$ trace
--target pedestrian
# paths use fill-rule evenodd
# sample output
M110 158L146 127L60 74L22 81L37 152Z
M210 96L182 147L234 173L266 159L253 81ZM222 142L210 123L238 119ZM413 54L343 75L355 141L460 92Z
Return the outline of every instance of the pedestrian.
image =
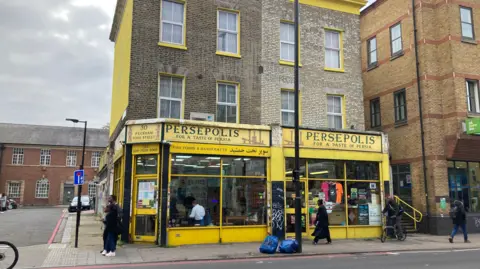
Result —
M399 237L403 237L403 229L401 223L401 218L403 214L403 207L401 210L401 207L397 205L397 204L393 198L388 199L386 206L381 213L386 214L387 218L387 226L391 227L395 227L396 225L396 232ZM395 237L395 229L388 229L387 232L390 237Z
M3 213L7 211L7 197L5 193L2 193L1 196L0 201L1 213Z
M195 199L192 200L192 205L193 207L189 217L192 219L193 219L195 227L196 226L203 226L204 224L205 210L203 206L199 205Z
M470 243L469 239L468 241L468 236L466 228L466 211L464 206L462 202L457 200L455 201L454 202L454 206L451 212L451 217L453 221L454 226L450 237L449 240L450 243L453 243L453 240L458 231L459 228L461 228L464 236L464 242L466 243Z
M105 248L105 253L104 255L108 257L114 257L115 255L117 239L118 236L117 225L118 210L116 205L112 203L106 207L105 228L106 235Z
M103 225L104 223L103 230L103 249L101 252L102 255L106 255L108 253L107 248L108 231L107 228L107 216L110 211L111 211L110 208L112 206L117 207L116 204L116 199L114 195L112 195L107 198L107 205L108 206L104 207L104 214ZM118 215L118 210L117 213Z
M318 202L318 208L316 218L315 226L316 226L314 231L311 235L315 237L313 243L315 245L317 245L319 240L321 239L325 239L327 240L327 244L331 244L332 242L330 235L329 226L329 221L328 214L322 198Z

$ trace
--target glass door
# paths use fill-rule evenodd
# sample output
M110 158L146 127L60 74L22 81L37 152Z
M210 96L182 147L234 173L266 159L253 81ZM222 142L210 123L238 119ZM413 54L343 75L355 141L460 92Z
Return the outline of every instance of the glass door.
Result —
M133 241L144 242L155 242L158 221L157 220L158 191L156 178L135 178L134 195L133 200L135 204L133 205L134 211L134 236Z
M295 236L295 196L296 198L295 191L295 185L292 180L286 182L285 194L286 210L285 208L286 214L286 231L287 237ZM306 194L306 184L305 180L301 180L301 194L302 208L301 213L302 211L302 233L306 234L307 230L306 226L308 221L307 217Z

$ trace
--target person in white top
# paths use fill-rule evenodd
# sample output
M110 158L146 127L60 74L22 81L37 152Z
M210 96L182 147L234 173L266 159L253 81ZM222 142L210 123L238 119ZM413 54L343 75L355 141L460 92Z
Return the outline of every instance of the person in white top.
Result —
M189 217L194 220L194 222L195 226L199 226L203 225L203 221L205 216L205 211L204 207L198 204L196 200L193 200L192 203L193 207L191 213Z

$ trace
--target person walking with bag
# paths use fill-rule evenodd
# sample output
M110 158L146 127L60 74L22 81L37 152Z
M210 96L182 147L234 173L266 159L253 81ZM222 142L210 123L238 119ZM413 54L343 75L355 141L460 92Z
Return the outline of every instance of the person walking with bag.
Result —
M118 219L118 207L114 204L110 204L106 209L105 228L105 232L107 236L106 238L105 251L106 252L105 256L109 257L113 257L115 256L116 246L118 235L118 229L117 225Z
M321 198L318 202L318 208L316 218L316 224L315 231L311 235L315 237L313 243L315 245L316 245L320 239L325 239L327 240L327 244L331 244L332 242L330 237L329 224L328 214L326 208L322 199Z
M451 213L451 217L453 221L454 226L450 237L449 240L450 243L453 243L453 240L459 229L460 228L461 228L464 235L464 242L466 243L470 243L469 239L468 241L468 236L466 228L466 211L462 202L457 200L455 201L454 202L454 207Z

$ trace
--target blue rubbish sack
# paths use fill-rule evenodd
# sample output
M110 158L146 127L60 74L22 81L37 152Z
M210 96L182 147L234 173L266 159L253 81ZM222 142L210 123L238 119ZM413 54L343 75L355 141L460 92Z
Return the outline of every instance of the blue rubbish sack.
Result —
M287 239L283 241L282 241L279 247L279 251L282 253L288 253L288 254L292 253L296 253L298 249L298 243L296 240L292 239Z
M259 249L260 252L266 254L273 254L275 253L278 246L279 240L276 236L269 236L271 235L267 236L262 244Z

